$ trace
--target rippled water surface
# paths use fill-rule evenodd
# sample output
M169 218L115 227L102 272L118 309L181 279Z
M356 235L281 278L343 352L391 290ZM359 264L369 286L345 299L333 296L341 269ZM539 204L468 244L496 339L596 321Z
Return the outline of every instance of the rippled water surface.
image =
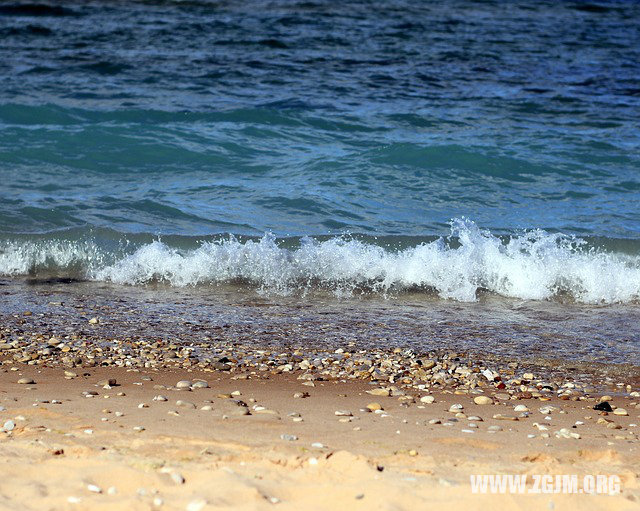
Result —
M210 2L68 2L57 4L3 3L0 7L0 179L3 183L0 210L1 232L37 232L99 225L121 231L196 235L224 232L262 235L268 229L279 235L325 234L346 231L374 234L443 235L451 218L466 215L498 234L533 227L609 237L638 237L640 78L640 5L636 2L608 2L596 5L570 2L471 2L462 0L442 2Z

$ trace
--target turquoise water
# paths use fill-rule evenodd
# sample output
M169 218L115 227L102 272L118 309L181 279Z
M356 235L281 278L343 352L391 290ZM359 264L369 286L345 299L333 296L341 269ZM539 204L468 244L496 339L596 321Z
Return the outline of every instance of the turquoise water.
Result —
M178 286L236 282L283 294L320 287L340 296L415 290L458 301L473 301L483 291L526 300L569 299L586 303L637 303L640 293L640 5L636 2L391 2L257 2L230 5L211 2L65 2L64 7L22 3L0 4L0 277L51 276L139 285L159 281Z

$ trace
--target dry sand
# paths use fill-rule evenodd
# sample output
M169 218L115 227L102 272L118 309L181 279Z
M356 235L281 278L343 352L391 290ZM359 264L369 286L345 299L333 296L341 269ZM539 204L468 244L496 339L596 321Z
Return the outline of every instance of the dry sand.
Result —
M526 399L486 405L473 404L472 397L444 391L432 394L436 402L427 405L418 399L426 393L406 390L404 396L376 396L365 393L381 386L357 381L315 381L315 387L288 374L239 377L224 373L177 370L129 370L113 368L75 368L76 377L65 379L64 370L5 363L0 378L0 421L8 431L0 433L0 508L13 510L226 509L408 509L634 510L640 508L640 453L637 435L640 411L633 397L614 397L612 404L626 408L629 416L607 415L594 411L592 401ZM528 489L533 487L533 474L579 474L617 474L623 484L619 495L549 494L473 494L469 474L529 474ZM209 388L173 389L179 380L207 380ZM563 428L581 438L557 438L555 432ZM381 405L382 413L360 411L372 402ZM530 409L528 418L513 410L515 405L524 405ZM106 389L97 382L115 377L116 385ZM517 421L492 419L497 414L519 417ZM613 421L620 429L596 423L599 418ZM456 423L452 404L463 405ZM547 415L538 410L548 405L558 408ZM21 378L33 379L34 384L17 384ZM502 430L490 433L489 426L499 426ZM309 393L308 398L293 397L297 393ZM153 400L158 395L166 396L167 401ZM339 411L353 415L335 415Z

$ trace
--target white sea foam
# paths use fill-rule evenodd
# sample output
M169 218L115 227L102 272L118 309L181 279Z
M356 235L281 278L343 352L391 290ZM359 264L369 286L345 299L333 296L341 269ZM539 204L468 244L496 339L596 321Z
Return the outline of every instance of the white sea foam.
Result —
M241 281L274 293L288 293L320 288L328 289L341 296L367 291L384 294L409 289L431 289L443 298L464 301L476 300L478 290L482 289L507 297L536 300L543 300L566 294L583 303L614 303L637 302L640 298L640 257L587 249L581 240L537 230L504 241L464 219L452 221L452 234L459 242L453 245L443 238L399 251L393 251L357 240L338 237L323 241L304 237L299 248L291 250L281 247L273 236L268 234L258 241L240 241L234 238L212 242L204 242L194 250L178 250L157 240L111 262L95 246L58 243L14 245L0 250L0 274L11 275L27 274L37 267L76 265L83 261L87 278L123 284L136 285L159 281L178 286Z
M92 242L64 240L45 240L35 241L10 240L0 242L0 275L7 276L36 275L43 273L52 274L60 273L65 276L85 276L92 269L105 265L109 257Z

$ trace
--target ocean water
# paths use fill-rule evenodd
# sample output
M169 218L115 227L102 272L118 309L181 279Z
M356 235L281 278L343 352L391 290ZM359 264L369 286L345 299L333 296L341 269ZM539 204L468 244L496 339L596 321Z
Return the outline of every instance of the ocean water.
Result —
M584 317L580 327L570 329L573 344L585 337L609 338L638 347L640 331L624 318L636 317L640 292L640 2L472 1L269 1L239 2L150 0L119 2L1 2L0 13L0 278L4 282L85 282L111 286L192 290L203 300L231 287L276 301L318 296L340 302L418 300L454 310L455 304L502 300L502 316L492 308L491 318L506 318L525 302ZM609 314L606 327L587 321L595 310ZM553 321L539 318L547 334L560 332Z

